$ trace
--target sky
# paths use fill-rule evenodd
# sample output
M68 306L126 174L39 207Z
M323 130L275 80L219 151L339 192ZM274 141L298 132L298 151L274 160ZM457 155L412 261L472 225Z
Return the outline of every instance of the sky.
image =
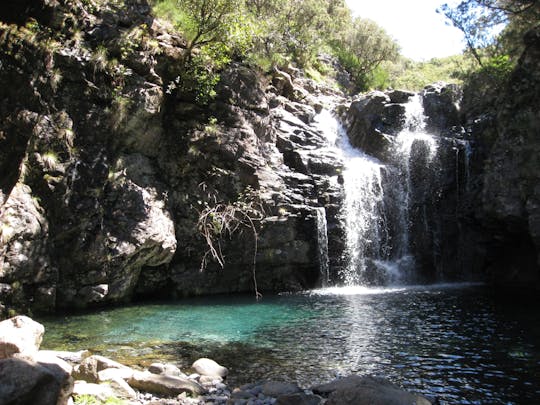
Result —
M436 13L437 7L446 2L451 3L450 1L438 0L346 0L347 4L354 11L352 15L373 20L386 30L388 34L400 44L402 55L418 61L430 59L436 57L443 57L461 53L464 47L463 36L459 30L446 24L444 16Z

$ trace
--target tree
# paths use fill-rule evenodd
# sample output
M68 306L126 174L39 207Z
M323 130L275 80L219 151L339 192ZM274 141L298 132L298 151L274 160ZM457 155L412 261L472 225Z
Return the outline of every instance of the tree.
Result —
M227 45L231 31L231 27L235 26L238 16L237 11L241 5L240 0L158 0L155 8L158 14L165 15L174 22L177 27L184 35L187 41L187 59L191 60L194 50L199 49L205 46L218 44Z
M371 75L378 69L382 62L395 60L399 54L399 47L395 41L386 32L386 31L374 22L367 19L356 18L352 23L348 30L343 33L342 37L333 41L334 48L340 61L345 68L351 75L358 87L363 90L369 86Z
M522 37L525 32L540 21L540 0L463 0L455 8L444 3L437 11L444 15L452 24L463 32L467 48L482 67L485 57L491 58L507 54L514 56L519 54L520 42ZM499 34L501 26L507 27Z

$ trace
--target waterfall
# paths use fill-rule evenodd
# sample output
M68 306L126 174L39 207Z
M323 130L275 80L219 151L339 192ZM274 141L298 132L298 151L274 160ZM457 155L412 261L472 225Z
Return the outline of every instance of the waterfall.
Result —
M324 110L317 116L316 120L330 147L335 149L344 162L342 177L343 188L342 219L345 235L343 265L339 271L339 278L345 285L372 284L399 284L413 279L415 264L414 256L411 250L411 234L414 223L414 231L433 236L436 230L430 229L433 213L430 206L432 199L432 185L436 180L438 167L438 139L427 132L421 96L416 94L405 106L405 119L403 130L393 137L393 142L388 148L388 159L382 162L353 147L345 131L331 113Z
M327 222L326 215L326 211L324 207L315 207L317 218L317 231L318 253L318 257L320 268L321 278L322 282L322 286L325 287L329 285L329 266L328 245Z
M396 203L394 209L396 235L393 242L394 253L392 259L400 271L398 279L404 279L414 271L414 258L410 251L411 214L413 203L424 200L427 196L422 194L428 193L430 177L433 172L431 166L436 164L438 145L437 139L426 131L426 118L424 114L421 97L417 94L413 96L405 106L405 121L403 130L398 133L390 150L390 173L388 186L394 192L393 198ZM424 204L420 214L422 218L421 222L426 228L428 223L426 208ZM430 229L421 229L427 233Z
M384 201L383 182L383 164L352 146L344 130L335 117L328 110L323 110L316 119L330 146L335 149L344 161L343 179L344 197L343 217L345 232L345 248L344 267L339 275L345 284L350 285L365 284L365 276L376 263L385 261L388 257L389 235L386 227Z
M366 273L370 264L370 260L384 260L386 256L385 246L388 240L388 233L385 225L384 194L382 182L382 173L383 165L366 155L350 147L347 138L342 138L345 160L345 167L343 173L344 197L344 207L343 211L345 224L346 240L345 246L346 250L345 272L342 277L347 285L354 285L364 283L363 277Z

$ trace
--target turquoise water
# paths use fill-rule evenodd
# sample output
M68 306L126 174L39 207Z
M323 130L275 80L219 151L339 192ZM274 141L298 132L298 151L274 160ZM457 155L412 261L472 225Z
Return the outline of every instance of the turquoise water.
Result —
M440 285L429 287L414 287L390 289L369 289L358 287L329 289L296 294L266 296L258 303L251 296L225 297L185 300L170 304L150 304L44 319L46 331L43 347L74 350L86 348L131 364L147 365L154 360L172 361L185 369L197 358L203 356L212 357L230 369L230 383L236 384L270 378L292 380L305 387L351 373L382 375L410 390L439 398L443 403L484 404L488 403L517 404L540 403L540 315L534 306L520 306L514 303L498 304L483 287L470 285Z

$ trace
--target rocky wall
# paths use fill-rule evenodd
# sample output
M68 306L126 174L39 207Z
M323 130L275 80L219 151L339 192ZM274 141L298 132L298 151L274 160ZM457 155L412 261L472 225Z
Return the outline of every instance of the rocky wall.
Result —
M158 297L254 291L253 263L254 235L258 238L256 258L259 291L294 290L314 287L320 283L316 211L327 204L330 224L335 218L341 192L334 181L339 167L332 156L320 157L312 150L326 142L311 121L320 107L316 94L336 97L340 94L304 78L296 71L276 70L266 75L234 62L221 75L216 97L204 106L178 84L184 65L185 41L165 22L155 19L146 0L96 3L34 0L17 3L17 14L3 8L0 14L0 299L3 310L46 311L123 303L138 297ZM241 206L247 195L256 199L263 212L254 224L255 234L245 226L223 242L225 265L223 269L211 261L201 273L201 261L208 247L197 226L200 213L219 204Z

